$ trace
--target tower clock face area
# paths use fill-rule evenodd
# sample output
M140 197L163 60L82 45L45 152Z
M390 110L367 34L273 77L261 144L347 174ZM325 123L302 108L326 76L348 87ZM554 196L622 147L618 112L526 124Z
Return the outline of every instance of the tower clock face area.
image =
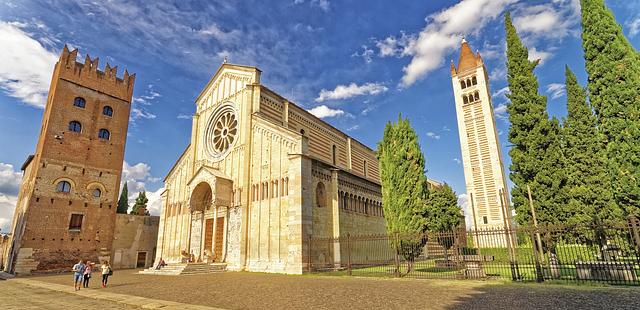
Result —
M205 144L208 153L214 161L222 160L229 152L238 137L238 121L237 112L234 106L230 103L225 103L217 108L210 119L208 124L205 138L206 140Z

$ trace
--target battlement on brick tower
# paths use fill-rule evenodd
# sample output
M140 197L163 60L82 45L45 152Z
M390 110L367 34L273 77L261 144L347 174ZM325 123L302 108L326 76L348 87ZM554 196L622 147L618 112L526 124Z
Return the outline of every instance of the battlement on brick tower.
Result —
M58 72L58 77L83 86L92 89L108 94L124 101L130 102L132 96L135 79L135 74L130 75L126 69L122 78L117 77L117 67L111 67L108 62L103 71L98 70L99 60L98 56L93 61L87 53L84 63L76 62L78 50L69 51L68 47L65 45L55 68L54 72Z

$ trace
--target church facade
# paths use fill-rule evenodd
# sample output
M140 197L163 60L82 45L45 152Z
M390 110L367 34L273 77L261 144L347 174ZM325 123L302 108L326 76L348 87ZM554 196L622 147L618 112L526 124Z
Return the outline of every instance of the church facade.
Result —
M229 270L238 270L292 273L302 273L309 262L337 267L346 262L344 245L338 242L332 248L312 246L311 238L385 233L385 226L382 205L378 163L374 151L259 83L261 72L258 68L224 63L196 99L196 111L193 116L191 141L166 177L158 241L157 261L162 258L169 263L187 260L225 262Z

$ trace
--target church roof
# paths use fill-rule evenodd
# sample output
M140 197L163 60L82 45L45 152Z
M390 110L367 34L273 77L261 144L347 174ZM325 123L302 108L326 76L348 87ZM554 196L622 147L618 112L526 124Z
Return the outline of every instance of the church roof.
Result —
M452 63L452 74L455 74L466 71L466 70L475 68L482 63L482 60L479 53L475 54L472 50L468 42L464 38L461 44L460 53L460 57L459 57L457 69L454 68Z

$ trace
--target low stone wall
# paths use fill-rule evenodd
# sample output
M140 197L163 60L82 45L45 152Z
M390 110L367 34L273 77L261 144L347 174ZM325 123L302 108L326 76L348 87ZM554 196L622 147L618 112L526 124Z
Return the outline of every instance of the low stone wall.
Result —
M617 281L636 281L637 277L632 263L607 261L589 261L585 262L577 262L575 265L578 279L583 280Z
M144 216L125 214L117 214L112 247L112 265L114 269L137 268L146 268L152 266L155 257L156 247L156 243L158 238L159 216ZM144 266L138 264L138 255L144 258Z

